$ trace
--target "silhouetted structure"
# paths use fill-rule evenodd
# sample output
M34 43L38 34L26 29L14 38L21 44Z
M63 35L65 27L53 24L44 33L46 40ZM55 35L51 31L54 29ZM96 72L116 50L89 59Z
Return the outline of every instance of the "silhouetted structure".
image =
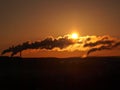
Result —
M22 57L22 52L20 50L20 57Z

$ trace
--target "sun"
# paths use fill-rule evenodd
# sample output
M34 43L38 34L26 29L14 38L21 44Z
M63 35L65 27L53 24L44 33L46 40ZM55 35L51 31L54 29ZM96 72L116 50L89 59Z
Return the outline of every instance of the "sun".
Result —
M72 33L71 36L71 38L76 39L78 39L78 34L76 33Z

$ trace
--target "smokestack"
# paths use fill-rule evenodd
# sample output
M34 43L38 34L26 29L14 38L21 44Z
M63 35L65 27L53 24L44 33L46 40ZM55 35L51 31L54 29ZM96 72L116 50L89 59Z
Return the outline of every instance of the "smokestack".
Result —
M20 57L22 57L22 51L20 51Z

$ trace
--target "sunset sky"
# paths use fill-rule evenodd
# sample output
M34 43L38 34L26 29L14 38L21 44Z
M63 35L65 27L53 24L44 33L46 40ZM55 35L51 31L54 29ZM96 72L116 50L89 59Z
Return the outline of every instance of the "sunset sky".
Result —
M71 33L75 32L79 33L79 36L95 35L109 35L116 38L120 39L120 0L1 0L0 3L0 42L1 40L0 47L0 52L10 46L19 44L28 41L33 41L42 40L48 36L52 36L56 38L60 36L63 36L67 34L71 34ZM82 54L86 52L78 51L71 52L65 51L60 51L35 50L29 51L31 50L28 50L23 52L23 56L26 57L70 57L79 56L84 55ZM120 56L120 49L119 47L116 49L99 51L91 54L91 55L98 56L100 55L105 56L103 55L112 56L116 55Z

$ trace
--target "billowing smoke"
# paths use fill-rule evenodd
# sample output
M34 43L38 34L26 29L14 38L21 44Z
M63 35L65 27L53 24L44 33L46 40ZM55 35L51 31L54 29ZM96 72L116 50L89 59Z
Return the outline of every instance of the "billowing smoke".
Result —
M99 36L97 41L93 42L91 42L84 44L84 47L90 47L88 51L87 52L86 56L88 56L90 53L103 50L110 50L116 47L120 46L120 41L117 39L113 38L109 36Z
M24 51L22 50L33 49L44 49L51 50L56 47L56 48L60 48L61 49L66 48L66 47L75 43L73 40L69 39L69 37L67 36L63 36L65 37L60 37L55 39L51 37L47 38L46 39L42 41L38 41L31 43L27 41L28 42L25 42L22 44L15 46L10 47L7 49L6 49L1 53L2 55L9 52L12 52L11 56L13 56L18 53Z
M2 54L1 52L2 55L10 52L11 54L11 56L13 56L20 52L20 53L25 50L30 49L42 49L51 50L66 51L64 50L70 51L74 51L76 50L81 51L85 51L88 53L84 56L88 56L90 53L103 50L110 50L116 47L120 46L120 41L118 39L108 36L81 36L77 38L76 39L71 37L71 35L64 35L66 36L56 38L50 37L45 39L41 41L31 42L28 41L23 43L24 44L18 44L20 45L10 47L7 49L3 50Z

